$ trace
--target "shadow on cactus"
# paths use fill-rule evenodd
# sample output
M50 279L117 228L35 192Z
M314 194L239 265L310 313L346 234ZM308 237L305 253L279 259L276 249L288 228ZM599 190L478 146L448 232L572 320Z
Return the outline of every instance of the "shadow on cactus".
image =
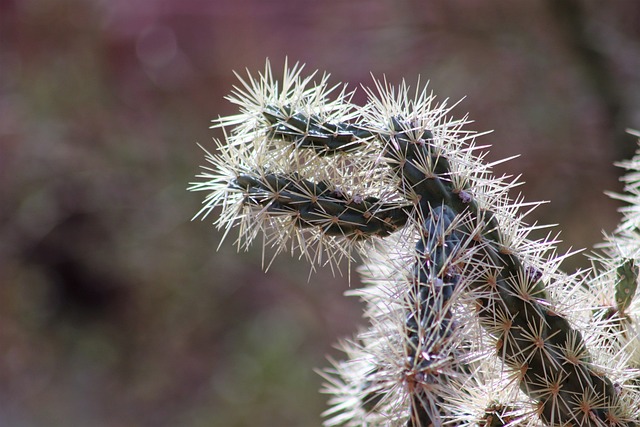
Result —
M326 381L322 391L330 395L325 425L363 426L514 425L585 426L637 426L640 422L640 300L637 289L640 242L640 157L621 165L629 170L625 199L624 220L593 258L594 269L587 273L565 274L558 267L564 256L556 255L554 237L531 241L530 231L543 227L527 225L524 218L538 204L509 198L509 190L519 184L514 178L493 176L491 163L484 162L485 152L474 140L481 135L465 129L468 119L452 119L447 101L439 102L419 81L414 91L404 82L397 87L375 80L373 88L364 88L369 99L364 106L355 105L345 85L329 86L328 75L303 77L303 66L286 67L281 82L275 79L268 61L264 73L243 78L227 99L239 106L239 114L217 120L214 126L225 128L225 139L206 157L209 164L189 189L207 193L200 219L220 208L215 224L226 233L236 227L238 248L247 248L258 235L263 236L264 250L274 256L285 251L307 259L313 268L329 266L334 270L342 260L364 259L359 271L365 287L349 292L365 300L369 328L342 345L348 358L321 372Z

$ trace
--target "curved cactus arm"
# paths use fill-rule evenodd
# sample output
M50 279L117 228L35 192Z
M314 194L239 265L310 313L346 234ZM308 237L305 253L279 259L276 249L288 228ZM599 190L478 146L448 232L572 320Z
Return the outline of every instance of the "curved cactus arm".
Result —
M628 203L620 209L623 218L614 233L606 236L605 242L597 246L601 251L591 256L594 266L587 294L594 309L591 329L594 333L593 339L604 350L602 358L617 364L622 372L629 372L627 376L619 378L614 385L622 399L626 399L634 410L636 420L640 420L640 292L638 292L638 277L640 262L640 149L633 158L619 164L627 171L621 180L625 183L623 195L609 194Z
M391 190L385 189L380 176L382 169L373 167L374 160L365 141L370 135L351 122L361 114L350 104L350 95L346 90L336 91L337 86L328 87L326 74L317 84L309 77L302 77L300 65L286 71L281 86L274 79L268 64L265 72L257 77L251 76L235 89L229 99L242 107L238 115L218 119L213 126L225 128L225 142L218 142L217 153L207 153L207 159L213 166L198 176L204 181L191 184L190 190L209 192L204 206L197 216L204 218L216 207L223 209L215 224L227 234L233 228L239 229L238 248L248 248L259 234L264 234L263 248L274 247L276 254L283 251L297 252L315 265L328 263L332 268L340 268L341 258L352 259L352 252L366 252L365 241L388 235L406 222L406 202Z
M241 106L239 115L219 119L215 124L229 129L216 154L207 156L214 167L199 176L206 182L194 183L190 189L208 191L201 217L220 205L219 228L239 228L238 246L245 247L262 231L267 245L274 245L278 254L288 244L317 265L325 254L332 267L356 247L373 273L363 277L373 283L358 294L365 300L371 327L347 348L351 360L338 364L325 390L335 395L328 425L404 425L447 424L515 425L636 426L640 421L640 399L629 341L620 340L612 322L587 293L582 275L568 276L556 271L561 257L556 257L553 238L529 241L529 231L542 227L525 225L519 209L532 206L519 199L512 201L508 192L519 183L508 177L496 178L473 140L477 135L462 128L468 121L447 118L451 109L420 88L413 97L404 83L397 89L376 81L377 93L367 89L370 99L364 107L353 105L345 86L328 86L326 74L315 84L312 75L304 79L297 64L278 85L268 65L263 75L243 81L228 99ZM640 227L629 218L622 226L615 245L624 247L624 260L612 263L597 279L609 280L607 297L616 311L637 326L637 251L629 256ZM496 370L480 360L488 354L495 355ZM504 386L505 393L493 397L489 384ZM477 402L465 406L465 399Z
M281 215L291 218L295 226L300 228L315 227L323 234L329 236L341 236L349 239L360 240L369 238L373 236L384 237L395 231L406 223L408 216L408 208L382 203L375 197L362 197L358 195L350 195L333 187L329 182L314 182L296 177L266 173L262 175L242 174L229 183L230 190L237 190L243 194L245 206L261 208L274 215Z
M347 152L357 149L373 136L369 131L360 128L355 124L343 122L328 122L316 114L312 115L307 115L294 109L288 105L280 107L273 105L269 105L264 108L263 115L271 125L269 137L292 142L299 148L310 148L320 155L330 155L339 152Z
M453 359L459 362L465 358L455 352L447 353L453 349L448 348L447 341L451 340L456 328L456 323L453 317L454 302L453 295L461 293L459 275L461 270L455 261L459 259L465 237L457 227L455 214L446 206L438 206L429 211L420 230L420 236L416 245L416 261L413 268L413 277L408 290L408 307L405 324L405 339L407 371L406 375L407 389L410 394L410 414L407 425L411 427L435 425L441 425L452 416L443 404L447 396L440 389L449 385L452 374L460 379L469 368L465 364L457 365L446 359ZM452 368L458 371L454 374L443 367L443 361L448 369ZM438 387L430 387L436 383L440 383Z
M332 395L325 425L414 426L445 425L459 425L454 408L447 404L453 397L468 396L462 384L471 376L473 357L466 352L468 344L463 341L470 335L461 331L468 326L456 311L458 297L463 293L466 281L465 266L470 256L468 236L461 234L458 227L460 220L445 207L438 207L430 212L417 230L405 229L389 237L389 246L369 255L369 263L360 269L370 287L351 292L367 302L366 315L371 323L370 328L359 335L358 339L343 346L349 357L347 361L334 364L334 369L323 372L327 381L324 391ZM396 259L389 259L389 250L398 250ZM410 260L412 265L408 270L405 262ZM409 245L410 240L417 240L416 245Z
M584 425L614 424L628 426L635 425L626 402L620 399L612 381L594 365L582 335L556 307L547 290L543 272L522 262L520 248L511 244L505 230L512 234L519 226L517 218L500 217L497 208L504 210L507 202L505 188L499 196L483 194L481 181L487 178L486 167L470 156L462 157L461 141L455 141L456 148L435 133L433 112L421 117L421 104L415 101L399 106L392 92L383 87L379 98L374 99L369 110L370 131L381 135L382 148L389 165L400 179L399 190L421 210L442 204L458 215L470 215L481 228L475 240L482 246L480 267L489 273L475 283L480 322L496 341L496 352L525 393L539 403L538 415L549 425L563 425L569 423ZM458 165L463 159L467 164ZM465 177L458 177L461 170Z

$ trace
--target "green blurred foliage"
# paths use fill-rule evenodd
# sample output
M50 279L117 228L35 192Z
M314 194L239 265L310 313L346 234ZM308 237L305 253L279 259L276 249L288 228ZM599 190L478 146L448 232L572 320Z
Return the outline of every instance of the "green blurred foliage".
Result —
M263 274L260 248L236 255L231 238L216 251L221 235L207 221L189 222L199 208L201 195L184 191L204 160L196 141L212 149L211 138L223 135L208 129L210 120L234 111L223 98L235 81L232 70L261 69L267 56L276 64L288 58L333 74L335 81L370 84L369 71L395 82L404 77L413 82L420 73L440 97L467 98L455 111L458 116L470 111L477 130L497 130L480 141L493 146L491 160L518 154L522 157L496 168L497 173L523 174L528 200L551 200L529 219L561 224L565 248L589 247L600 239L600 229L611 230L617 222L616 205L601 192L620 189L612 162L630 156L635 146L624 127L640 128L640 6L637 2L553 1L372 1L147 0L10 0L0 3L0 421L0 426L318 426L325 398L317 392L322 380L312 369L329 365L324 355L341 356L331 346L340 338L355 332L362 317L359 302L341 296L349 281L322 270L309 277L306 264L281 257ZM568 268L587 265L578 257Z

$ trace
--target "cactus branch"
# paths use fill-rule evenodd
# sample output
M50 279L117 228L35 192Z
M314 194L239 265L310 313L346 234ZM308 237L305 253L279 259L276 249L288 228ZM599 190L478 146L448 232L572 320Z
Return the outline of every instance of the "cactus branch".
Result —
M363 144L366 139L372 137L371 133L350 123L339 122L335 123L325 122L317 115L307 115L296 111L289 105L278 108L274 105L268 105L264 108L263 115L272 126L270 130L270 137L295 142L298 148L310 148L320 155L329 155L341 151L346 152L357 149Z
M313 75L303 78L301 65L285 71L281 86L275 81L268 63L263 75L242 81L228 99L240 106L240 114L216 120L216 126L225 128L225 143L219 143L217 154L206 155L212 166L191 189L209 192L200 216L219 206L223 210L215 224L227 231L240 223L239 246L247 247L261 230L279 253L288 242L313 264L336 264L355 247L366 263L360 270L367 287L351 292L364 300L369 327L343 346L349 358L323 374L327 381L324 391L332 395L325 425L354 426L519 425L636 427L640 424L640 300L637 293L640 259L640 165L640 156L624 166L637 172L627 175L625 220L604 246L605 254L594 258L594 273L569 275L560 272L553 239L529 240L530 231L544 227L526 224L523 217L538 205L508 195L519 182L509 177L495 177L475 133L463 129L469 120L449 118L450 107L419 86L413 96L405 82L396 88L376 80L375 90L365 89L369 99L363 108L353 104L345 86L328 86L327 74L314 84Z
M596 370L585 350L579 359L569 358L563 348L569 339L577 349L584 349L582 334L571 326L567 319L554 310L543 280L522 264L515 248L505 247L502 228L494 212L489 209L481 209L471 195L469 184L455 189L452 178L455 173L449 166L453 161L432 147L432 133L427 130L418 132L409 124L405 124L393 117L387 147L388 155L397 174L402 176L402 189L418 194L421 207L425 202L430 206L439 203L448 207L453 214L470 216L478 224L482 224L477 240L483 247L484 262L490 263L498 272L492 282L479 280L473 286L484 290L478 301L480 322L496 340L497 353L508 368L517 373L521 390L539 403L539 415L548 425L578 423L582 425L594 425L620 419L622 408L611 380Z
M236 188L245 194L245 204L249 206L262 206L269 212L290 216L298 227L319 227L326 236L342 236L354 239L365 239L372 236L385 237L406 223L408 216L407 208L383 204L375 197L352 196L334 188L327 182L313 182L293 176L287 177L274 174L265 174L261 176L245 175L239 176L229 184L230 188Z

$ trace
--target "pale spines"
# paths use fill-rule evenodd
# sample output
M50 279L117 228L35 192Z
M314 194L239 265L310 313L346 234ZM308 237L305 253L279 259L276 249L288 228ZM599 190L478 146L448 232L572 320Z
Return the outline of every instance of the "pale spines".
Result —
M268 59L264 71L255 77L247 70L247 79L236 74L241 84L234 87L232 93L225 98L239 106L239 114L221 118L215 121L213 127L225 127L235 129L229 139L229 143L235 143L236 136L239 140L253 139L271 133L278 133L278 130L289 129L294 133L302 134L305 130L288 125L281 119L299 114L309 117L314 117L317 124L340 122L347 122L359 115L350 101L352 93L347 92L344 85L328 86L328 73L316 80L317 72L313 72L305 77L301 76L305 65L296 64L290 69L285 61L282 80L277 80L274 76Z
M293 143L297 148L310 148L320 155L330 155L339 152L357 150L367 139L374 136L369 132L360 128L354 124L342 121L331 121L316 114L308 115L297 111L290 105L279 107L268 105L264 109L263 114L272 126L268 134L273 138L279 138Z
M463 256L460 252L464 250L465 237L456 224L456 215L446 206L435 206L428 212L420 230L415 250L416 259L413 269L413 275L407 290L408 308L406 315L404 337L406 363L405 386L409 396L409 426L423 426L443 424L449 421L450 413L443 404L447 398L447 392L439 389L453 387L452 378L459 379L468 374L469 366L463 362L466 357L462 351L451 346L450 340L456 342L457 322L454 318L455 296L460 294L465 283L460 276L463 269L457 263Z
M245 205L265 210L270 215L281 215L290 219L294 228L317 227L326 236L339 236L355 240L363 240L373 236L384 237L395 231L406 223L408 215L407 209L393 205L388 206L381 204L377 198L352 195L332 187L332 184L323 181L314 182L297 177L272 174L265 174L259 177L246 174L239 176L228 185L243 193Z
M422 109L429 105L423 96L407 102L405 85L397 92L406 94L399 97L386 87L378 88L380 93L368 113L372 133L381 133L385 158L401 180L399 191L422 209L441 203L458 215L469 215L477 225L475 240L480 246L478 267L487 273L469 287L479 293L476 301L479 320L495 341L496 353L504 363L507 372L527 395L538 403L537 415L549 425L582 424L636 425L631 420L628 406L619 397L611 381L604 372L594 365L580 330L573 324L550 297L545 280L549 279L542 256L534 263L522 255L531 255L530 242L522 238L531 229L521 225L515 211L508 207L507 186L497 179L490 185L491 178L486 167L470 154L474 149L473 144L462 141L448 141L426 127L435 119L428 114L421 116ZM489 192L482 192L483 186L491 188ZM464 167L453 168L459 161ZM562 285L566 287L575 286L570 282ZM480 178L480 185L476 185L476 177ZM467 172L458 178L459 171Z
M327 381L324 391L332 395L325 425L370 426L489 425L539 425L534 403L519 391L514 379L504 375L504 366L493 356L492 339L480 326L475 316L474 303L479 294L469 288L482 272L475 258L480 250L462 230L471 226L466 219L457 218L446 206L431 210L413 238L404 230L390 237L389 246L372 255L369 262L360 269L367 287L350 293L361 297L367 304L366 315L372 326L344 347L349 359L336 364L335 369L325 373ZM411 249L406 242L417 238L416 249ZM381 261L391 259L384 265Z
M635 357L629 350L632 346L610 335L612 321L597 313L601 305L585 294L583 278L555 272L561 258L554 254L554 239L528 240L529 231L541 227L525 225L521 211L537 205L509 199L509 190L518 184L515 179L494 177L472 134L461 127L468 121L447 118L450 109L422 89L410 98L407 84L396 89L376 81L377 93L367 90L370 99L363 108L351 104L351 94L327 85L326 75L315 85L311 77L301 78L301 66L287 71L280 90L268 66L263 75L244 81L229 99L241 106L240 115L219 119L216 125L228 128L226 142L208 159L214 166L191 189L209 191L201 216L220 205L223 210L216 224L223 229L239 228L238 247L247 247L261 231L265 236L263 245L299 253L314 265L328 263L333 266L356 250L367 259L392 265L384 273L371 265L364 278L373 283L359 295L367 301L371 328L346 347L352 359L336 365L336 376L329 376L326 391L334 395L327 425L423 425L431 423L458 425L532 425L635 426L639 417L637 374L629 367ZM619 272L630 266L624 262L615 263L601 275L603 294L614 274L613 304L620 313L637 313L632 282L619 280ZM435 210L449 219L449 243L456 235L460 258L439 256L437 247L420 233L425 225L436 223ZM428 255L455 265L456 286L448 287L433 263L424 275L418 266ZM629 219L615 244L628 253L638 232ZM441 370L434 380L426 383L423 362L433 349ZM497 396L488 391L498 384L505 391ZM494 364L480 363L487 355L496 356ZM430 314L423 310L420 301L429 301ZM427 329L418 325L436 319Z
M204 218L213 208L220 207L222 211L215 224L227 234L233 228L238 229L237 248L247 249L258 235L264 234L263 248L269 247L273 253L288 252L308 259L313 266L328 264L335 269L345 257L349 262L356 253L366 251L365 240L386 235L407 222L403 207L407 203L400 199L393 189L385 188L385 168L378 167L365 142L371 135L350 123L361 114L350 103L350 96L345 87L327 86L327 74L316 84L311 76L301 77L302 67L297 65L290 70L285 69L283 81L280 85L274 78L268 63L263 74L242 81L241 86L235 88L229 99L240 106L240 114L216 120L214 126L225 128L225 142L218 142L217 153L207 153L207 159L213 166L197 177L204 181L191 184L191 190L210 191L198 216Z
M588 281L588 287L584 289L582 297L592 309L591 315L585 327L585 338L591 351L593 365L604 375L611 379L614 389L621 403L618 412L620 420L629 420L629 425L640 425L640 298L624 291L634 287L630 282L635 274L635 261L614 250L594 257L594 269Z
M469 258L468 239L458 231L459 220L444 206L429 213L420 227L411 227L389 237L388 246L370 254L369 262L360 269L367 287L353 292L367 303L366 316L370 322L370 328L343 347L349 358L323 373L327 379L324 391L332 395L325 425L367 426L406 426L459 425L453 409L445 403L467 393L461 385L470 374L471 367L478 355L465 352L471 347L467 341L474 326L462 319L458 301L466 282L466 276L460 277ZM417 241L416 245L408 245L408 241Z
M598 362L609 371L620 397L631 410L630 417L640 424L640 358L640 294L638 290L638 277L640 262L640 236L639 232L640 218L640 151L633 159L620 163L627 171L622 180L625 184L624 195L612 194L612 196L629 203L619 210L624 216L614 233L607 235L604 243L599 246L600 252L592 256L594 266L585 295L593 306L593 315L589 326L590 338L596 351Z

